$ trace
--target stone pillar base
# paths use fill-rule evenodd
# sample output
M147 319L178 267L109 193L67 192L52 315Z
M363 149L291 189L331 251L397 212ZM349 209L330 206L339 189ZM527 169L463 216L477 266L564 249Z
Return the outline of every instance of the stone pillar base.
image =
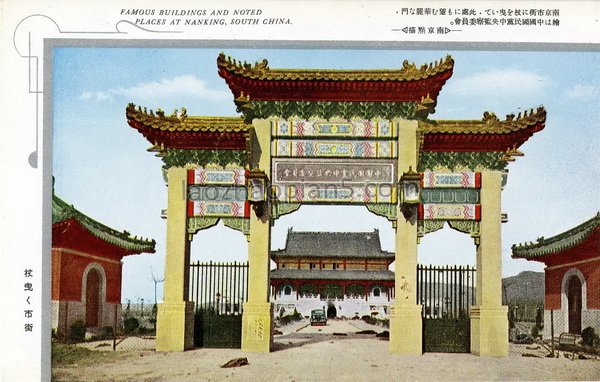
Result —
M390 308L390 327L389 350L392 353L408 355L422 355L422 318L421 314L422 310L422 305L392 305Z
M270 353L273 341L273 304L267 302L265 303L245 303L243 307L242 326L242 333L241 350L248 352Z
M167 302L158 304L156 339L156 351L182 351L194 348L194 303L190 301L182 301L180 302Z
M508 325L507 306L487 307L473 306L470 313L471 327L470 337L471 339L471 353L480 356L503 357L508 356Z

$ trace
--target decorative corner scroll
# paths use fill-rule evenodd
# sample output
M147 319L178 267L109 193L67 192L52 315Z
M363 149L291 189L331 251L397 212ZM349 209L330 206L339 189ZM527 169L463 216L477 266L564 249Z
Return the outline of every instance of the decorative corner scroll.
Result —
M205 217L195 216L188 218L188 233L191 235L195 234L199 231L205 229L215 226L219 222L220 218L216 217Z
M461 220L459 221L448 221L450 227L458 231L469 234L473 238L476 245L479 245L480 241L480 222L472 220Z
M296 211L300 208L302 204L298 203L276 203L271 203L271 220L273 221L284 215L289 214Z
M249 219L243 218L221 218L222 221L225 226L230 228L241 232L248 237L250 233L250 223Z
M386 218L394 224L397 221L398 207L396 204L365 204L366 208L371 212L375 214Z
M441 220L419 220L417 226L417 242L420 243L421 238L425 236L426 234L440 230L444 227L445 221Z

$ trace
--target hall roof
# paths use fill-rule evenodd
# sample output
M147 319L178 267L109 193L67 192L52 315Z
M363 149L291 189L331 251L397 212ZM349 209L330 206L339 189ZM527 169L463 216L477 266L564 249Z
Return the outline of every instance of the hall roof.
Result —
M266 59L252 64L238 61L222 53L217 57L218 74L224 78L236 99L243 95L253 100L310 101L365 101L388 102L420 102L424 98L432 98L434 102L442 87L452 74L455 62L450 55L436 62L418 66L405 60L400 69L388 70L348 70L326 69L271 69Z
M188 116L184 107L168 116L160 109L155 112L131 103L126 107L126 117L129 125L140 132L146 139L152 143L157 151L164 148L187 149L216 149L245 150L248 137L253 128L252 124L246 124L241 117L222 117Z
M138 254L143 252L150 253L155 253L155 240L146 239L132 235L126 231L118 231L99 222L89 217L53 194L52 205L52 211L53 247L58 243L69 242L73 240L85 240L85 238L80 236L80 228L82 228L95 238L99 239L113 247L118 253L122 255ZM77 233L76 235L68 233Z
M515 244L512 247L512 257L545 262L552 257L560 257L571 250L579 249L585 251L589 250L589 256L598 256L600 253L600 211L595 216L581 224L569 230L549 238L539 237L535 243L531 242L527 243Z
M321 270L315 269L311 270L305 269L279 269L270 271L270 280L328 280L351 281L395 281L394 272L387 270Z
M393 260L395 255L391 252L381 250L379 232L376 228L373 232L302 232L294 231L290 228L288 231L285 248L271 252L271 258L313 258L317 257L326 258L376 258Z

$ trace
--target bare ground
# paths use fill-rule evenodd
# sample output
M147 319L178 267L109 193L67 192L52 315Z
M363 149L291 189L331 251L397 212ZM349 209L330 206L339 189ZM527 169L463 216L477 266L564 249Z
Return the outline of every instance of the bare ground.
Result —
M108 364L100 364L82 367L76 366L53 369L53 379L59 381L288 381L393 381L526 380L600 380L600 359L568 359L561 355L560 358L541 358L544 353L538 349L527 349L526 345L510 345L510 357L502 358L477 357L469 354L426 353L420 356L401 356L388 353L388 342L380 340L371 335L359 335L354 332L368 328L361 323L345 322L339 324L333 321L326 327L311 327L302 322L281 331L285 334L275 336L274 351L268 354L246 353L236 349L199 349L178 353L168 353L145 350L125 351L127 355ZM237 357L246 357L250 365L234 368L224 369L219 366ZM538 357L522 357L524 352ZM333 334L347 331L345 336ZM381 327L375 327L375 331L383 331Z

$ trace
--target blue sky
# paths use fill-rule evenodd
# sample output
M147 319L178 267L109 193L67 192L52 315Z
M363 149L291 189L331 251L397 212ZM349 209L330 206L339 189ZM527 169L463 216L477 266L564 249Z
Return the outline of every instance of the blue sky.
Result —
M494 111L499 117L544 105L548 113L546 127L521 147L526 156L510 164L508 182L503 193L503 211L508 213L509 222L503 225L503 273L505 277L529 269L542 271L542 264L510 259L511 244L556 235L590 218L600 209L599 186L599 138L600 52L548 52L375 50L279 49L242 50L238 49L80 48L55 48L53 54L53 170L56 194L91 217L119 230L126 229L135 235L153 238L157 241L157 253L125 257L123 271L123 301L153 300L151 269L162 275L164 264L166 221L160 218L160 210L166 207L166 190L161 171L161 160L145 150L151 145L126 123L125 108L129 101L153 109L161 108L167 112L186 106L189 115L237 115L230 91L217 73L216 58L221 51L237 59L253 62L267 57L271 68L400 68L405 59L418 65L435 61L450 53L455 61L454 73L440 94L433 119L480 119L484 111ZM296 230L363 231L380 230L383 249L394 251L393 230L389 222L368 212L364 207L303 207L295 213L280 218L273 228L272 249L283 247L288 226ZM468 236L446 228L424 238L419 248L419 262L426 264L475 264L475 246ZM243 234L220 225L195 235L192 247L192 260L246 261L247 244Z

